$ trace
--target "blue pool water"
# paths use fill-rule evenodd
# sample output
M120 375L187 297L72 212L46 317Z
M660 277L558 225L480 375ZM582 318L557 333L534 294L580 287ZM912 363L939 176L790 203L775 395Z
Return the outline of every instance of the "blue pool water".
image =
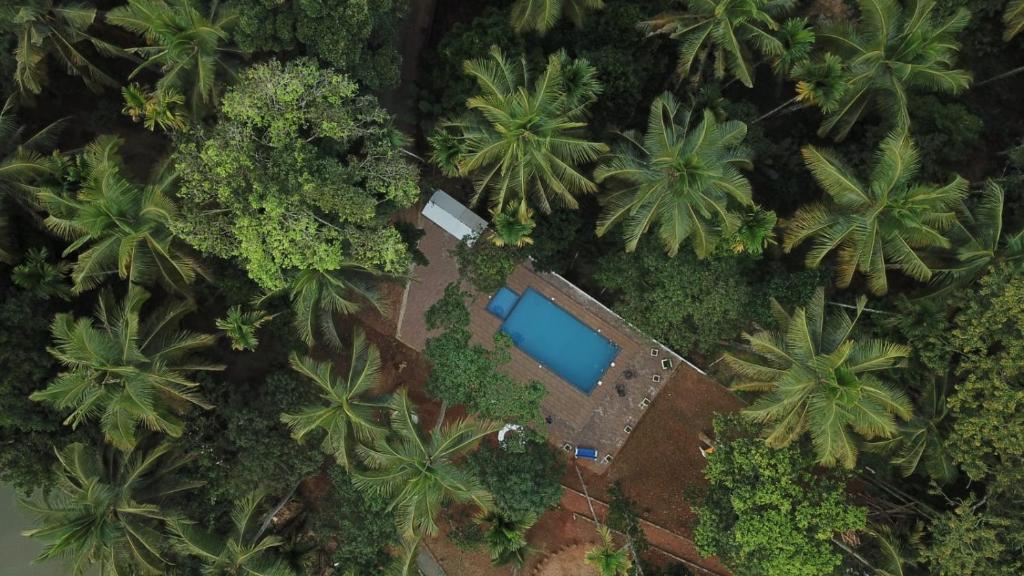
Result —
M587 395L596 387L598 382L618 353L617 346L562 308L533 289L527 289L518 299L516 293L506 288L501 288L488 305L488 311L505 320L499 329L509 336L518 348Z
M515 292L503 286L491 299L487 306L489 312L503 320L506 319L516 305L519 299L519 295Z

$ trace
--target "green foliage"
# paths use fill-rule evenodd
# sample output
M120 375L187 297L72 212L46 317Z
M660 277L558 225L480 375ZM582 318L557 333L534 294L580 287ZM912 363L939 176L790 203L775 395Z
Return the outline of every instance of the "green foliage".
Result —
M184 216L178 224L184 238L199 250L222 257L238 257L253 279L266 289L283 289L294 270L333 271L350 262L395 274L405 273L409 263L408 251L398 232L385 221L391 209L410 205L418 197L417 170L400 154L404 139L390 125L390 117L370 96L358 96L356 84L341 74L317 66L307 58L283 64L273 61L247 68L223 98L220 120L212 130L197 130L177 147L177 166L182 178L180 197Z
M1024 559L1019 552L1024 546L1024 524L1019 503L980 502L972 496L958 504L953 510L943 513L930 524L931 542L921 553L922 560L931 567L931 573L940 576L981 576L995 574L1004 575L1019 574L1024 568Z
M630 543L632 551L641 556L649 550L650 544L640 523L640 516L636 508L637 503L626 495L620 481L616 481L608 488L609 502L607 520L608 528L625 534Z
M301 46L305 54L317 57L326 64L348 75L368 87L375 90L392 87L398 83L401 58L396 48L396 38L400 20L407 10L407 0L306 0L299 2L281 2L277 0L230 0L227 4L238 13L239 19L233 33L238 44L246 52L279 52L290 51Z
M324 456L314 445L298 444L291 438L288 428L280 422L280 413L294 411L315 400L314 390L296 374L290 371L273 371L265 376L236 376L229 382L215 383L209 378L204 378L204 388L217 409L196 415L189 419L182 440L182 449L197 457L188 469L189 477L206 482L203 487L178 504L186 516L209 526L229 510L233 501L242 495L259 490L278 497L287 494L304 478L315 472L323 464Z
M153 131L158 127L165 132L179 131L184 130L187 124L187 117L182 109L185 102L183 95L169 90L147 90L136 83L132 83L121 88L124 105L121 113L128 116L135 122L141 122L148 130Z
M98 92L105 87L115 87L119 84L92 62L93 54L89 53L87 46L102 55L125 55L121 49L87 32L96 19L97 9L83 4L63 3L53 0L26 0L14 6L13 31L17 37L15 53L17 64L15 79L21 95L39 95L47 82L52 59L57 67L66 70L69 74L80 77L89 89Z
M773 307L778 330L743 334L753 356L725 354L723 359L729 370L739 377L733 389L764 393L743 415L766 425L766 441L771 447L784 448L809 432L819 464L854 468L857 456L854 434L868 439L893 437L898 431L897 418L906 421L912 417L911 403L903 391L879 378L876 373L904 366L909 347L877 339L861 339L854 329L865 303L863 299L858 301L856 316L851 318L846 311L837 308L826 313L824 289L819 289L806 305L789 314L776 303Z
M512 246L502 246L478 235L461 239L453 252L461 275L481 294L491 294L506 284L507 278L523 261L527 256L524 252Z
M852 127L870 107L882 108L893 121L897 130L906 130L909 124L908 90L919 90L956 94L968 89L972 75L967 71L953 68L959 49L957 34L964 29L970 18L970 11L962 8L947 17L940 16L935 9L935 0L918 0L905 7L895 0L858 0L860 18L855 27L845 23L836 23L817 33L817 37L826 49L845 59L847 84L840 103L827 114L818 134L823 136L831 132L838 139L845 138Z
M968 182L957 175L946 185L921 184L914 181L920 165L918 150L906 132L893 132L882 141L868 183L862 183L851 170L829 151L806 145L802 150L805 161L814 178L829 196L829 203L815 203L800 208L788 223L783 244L787 252L809 239L813 240L805 259L807 267L816 267L833 251L837 252L836 285L842 289L849 286L856 271L866 275L868 289L875 294L885 294L889 289L888 268L897 269L917 280L926 281L932 277L932 271L919 251L931 247L949 248L951 244L944 233L956 223L956 211L967 194Z
M394 516L387 509L387 502L380 499L368 498L354 486L350 477L339 467L332 467L327 471L331 482L329 491L317 502L308 519L307 525L324 548L335 547L329 558L339 574L346 574L350 569L355 574L379 574L391 560L390 549L398 544Z
M959 375L961 379L947 403L954 418L953 430L946 442L954 458L972 479L985 482L991 492L1024 495L1024 412L1020 408L1024 402L1024 278L1019 267L1003 263L993 268L979 283L956 318L952 344L960 354Z
M322 429L325 433L321 447L322 451L334 457L338 464L349 470L352 464L350 456L356 443L374 443L386 436L386 429L376 422L376 409L382 405L364 397L378 385L381 365L380 353L376 347L368 344L362 331L356 328L353 338L348 373L344 378L332 373L331 364L292 354L290 360L293 369L313 382L318 389L320 403L306 406L294 413L283 413L280 420L292 429L292 435L299 443L312 432Z
M391 399L391 436L370 446L358 445L357 451L368 470L352 473L355 486L372 497L386 498L390 503L388 509L395 511L398 530L406 541L414 541L420 537L436 535L438 531L436 517L442 506L448 502L469 503L484 509L491 508L493 499L471 472L457 462L475 447L482 438L497 431L499 425L462 419L437 428L429 437L420 431L417 417L405 389L400 389Z
M238 351L253 351L258 347L259 340L255 332L263 325L274 317L266 314L260 310L253 310L243 311L241 306L236 305L229 308L227 314L224 318L218 318L215 324L218 329L224 332L230 341L232 349Z
M732 203L744 206L752 206L751 185L739 170L752 168L749 151L742 145L747 125L737 121L719 122L709 109L697 114L682 108L669 92L657 97L651 105L647 131L643 137L633 132L623 133L625 143L615 150L611 160L600 165L595 172L595 180L600 184L610 179L621 184L604 195L602 201L605 209L597 223L597 233L602 236L618 224L623 224L627 251L634 251L642 237L655 222L658 226L658 236L670 256L675 256L684 241L690 240L698 257L705 258L713 251L720 238L736 232L740 226L740 216L730 209Z
M641 243L637 252L630 254L620 253L607 256L600 261L594 279L600 287L615 292L613 309L647 334L684 353L694 350L707 354L718 350L723 342L733 338L742 331L751 317L751 308L755 300L755 293L749 281L751 274L749 260L730 256L716 256L701 260L687 251L672 258L666 257L653 243Z
M0 481L27 492L49 485L51 470L54 459L54 449L63 447L71 430L61 425L61 416L43 405L29 400L29 394L45 386L58 370L56 361L46 350L49 343L49 321L55 310L55 301L41 301L31 293L6 286L0 294L0 323L4 328L0 333L0 366L5 367L0 374L0 435L4 440L0 445Z
M1024 29L1024 0L1008 0L1003 18L1006 27L1003 38L1007 42L1011 40Z
M161 555L162 523L169 518L160 508L159 503L169 495L194 489L198 483L183 480L179 471L189 458L171 452L171 446L167 444L126 454L103 450L76 443L57 453L60 466L56 471L55 493L24 502L24 506L38 518L39 527L24 532L26 536L43 540L46 544L36 561L67 560L74 576L91 573L98 567L102 576L130 573L141 574L163 574L167 560Z
M526 535L539 518L533 514L514 518L504 516L500 513L491 511L477 515L476 521L483 531L482 539L490 554L491 563L496 566L511 564L517 568L522 568L525 563L526 555L529 551Z
M340 262L339 268L330 271L304 270L297 273L283 292L287 292L292 310L292 324L299 337L311 348L316 342L323 342L336 351L342 349L341 341L337 331L337 314L353 314L368 304L381 313L387 312L379 299L374 283L381 274L377 271L351 262Z
M611 532L608 527L599 524L597 530L602 543L587 552L585 558L585 563L593 568L599 576L627 576L633 565L633 559L627 546L617 547L615 543Z
M533 31L541 35L545 34L554 27L563 15L578 27L582 27L587 12L604 8L604 0L516 0L511 9L511 19L513 27L518 33Z
M44 247L31 248L27 253L23 261L12 270L11 277L14 284L31 293L37 298L44 300L55 298L67 301L71 300L71 287L65 282L71 265L64 261L50 262L48 258L48 250Z
M757 429L737 415L718 415L715 421L715 450L709 457L704 473L709 483L707 493L695 510L697 521L694 536L698 549L705 556L718 555L736 576L773 576L794 575L815 576L832 573L841 564L841 557L830 541L841 532L864 529L866 521L866 510L849 503L843 478L831 472L823 473L816 469L814 459L795 445L776 449L756 437Z
M139 440L138 427L177 437L182 434L184 422L178 415L191 405L211 408L194 390L200 385L188 377L195 370L218 370L223 367L196 362L190 357L196 351L214 344L214 336L178 329L181 319L193 308L188 302L171 303L152 311L143 319L140 311L150 295L142 289L130 287L122 303L116 303L110 290L101 294L94 318L76 318L70 313L58 314L50 327L54 345L49 350L65 369L44 389L35 391L30 398L69 414L64 422L73 428L98 419L106 440L122 450L130 451Z
M491 5L479 16L468 22L456 22L439 40L434 50L425 55L421 65L432 73L418 79L418 83L422 83L425 94L420 98L419 108L428 121L435 121L440 118L453 117L462 113L466 102L477 90L476 80L463 73L463 63L481 55L493 46L497 46L505 53L517 56L524 54L527 44L523 37L514 33L510 25L507 12ZM539 60L539 55L529 61Z
M778 58L784 55L787 47L772 34L780 27L774 17L782 16L792 8L793 0L685 0L686 10L681 12L667 12L641 23L641 29L650 34L666 34L680 43L677 72L680 77L689 77L694 63L698 66L695 82L702 76L711 58L715 79L723 79L727 72L748 88L753 87L755 62L752 53L754 49L766 58Z
M158 172L144 188L126 179L120 151L123 141L115 136L101 136L87 146L81 158L84 169L80 189L71 193L55 190L43 190L39 196L42 206L49 213L45 221L47 227L62 238L72 242L63 255L80 252L71 273L75 292L81 292L95 288L114 275L138 285L147 285L157 281L174 291L185 292L199 271L198 265L186 251L170 228L177 222L177 210L169 192L175 181L173 172L165 169Z
M427 312L427 324L431 329L440 328L444 331L439 335L428 339L423 354L433 364L426 386L431 394L451 404L465 404L476 414L485 419L527 424L540 422L540 403L548 391L540 381L533 381L524 384L502 373L499 368L511 361L510 349L512 344L508 336L495 333L493 349L489 350L483 346L471 342L471 333L469 329L469 314L465 303L468 293L458 291L457 285L450 285L446 290L445 296Z
M284 544L283 539L275 535L262 535L263 511L261 504L264 498L262 494L254 492L242 497L235 502L231 515L231 531L226 534L212 534L196 528L189 522L176 517L168 520L168 527L173 540L173 546L181 554L198 558L203 566L203 572L213 574L236 574L248 576L295 576L294 572L276 552Z
M512 519L541 516L560 502L563 491L561 480L565 471L565 461L559 452L546 439L527 437L521 450L486 444L470 457L469 464L485 487L493 494L496 509L503 517Z
M948 177L953 166L964 166L964 159L983 153L985 127L982 119L963 103L949 96L942 97L932 94L911 94L909 98L911 125L910 131L913 141L919 146L921 157L927 159L921 166L921 177L930 180L941 180Z
M583 133L587 108L602 91L594 69L586 60L570 58L563 50L549 56L546 67L533 82L525 59L518 63L506 58L501 48L491 47L490 58L465 61L464 72L477 80L480 92L466 101L467 112L458 119L443 121L430 139L432 150L431 159L447 176L473 176L475 193L471 203L476 204L486 195L492 215L514 209L524 223L530 210L548 213L555 204L573 209L579 206L575 196L596 191L596 187L583 172L583 167L608 149L604 144L586 140Z
M162 75L156 84L156 94L171 96L187 94L191 110L196 111L215 103L218 89L218 73L231 72L223 56L230 50L225 46L236 17L216 2L210 3L208 15L201 12L202 5L195 0L128 0L128 4L109 11L105 17L106 21L143 37L148 45L129 49L129 53L140 56L142 62L129 77L134 77L144 70L156 68Z

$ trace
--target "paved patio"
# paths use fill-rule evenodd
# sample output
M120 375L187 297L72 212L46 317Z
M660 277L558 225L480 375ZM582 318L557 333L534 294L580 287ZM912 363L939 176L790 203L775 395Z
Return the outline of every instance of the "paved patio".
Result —
M618 346L619 352L612 367L606 372L600 385L587 395L545 368L517 348L512 346L512 361L503 367L503 372L521 381L540 380L547 388L548 394L542 403L542 413L551 420L548 431L550 440L555 444L598 448L601 459L596 466L587 466L599 472L607 468L606 456L614 456L627 440L631 428L635 427L648 407L684 360L665 347L634 329L612 312L557 275L535 272L528 263L516 269L507 282L508 287L521 294L528 286L549 298ZM441 297L447 285L458 280L457 264L449 253L457 244L456 238L422 215L417 224L427 232L418 245L429 260L429 265L415 267L405 293L399 319L397 338L413 348L422 351L429 336L424 317L426 310ZM490 347L502 321L485 310L491 294L477 294L470 306L472 334L475 342ZM670 360L671 368L663 368L662 360Z

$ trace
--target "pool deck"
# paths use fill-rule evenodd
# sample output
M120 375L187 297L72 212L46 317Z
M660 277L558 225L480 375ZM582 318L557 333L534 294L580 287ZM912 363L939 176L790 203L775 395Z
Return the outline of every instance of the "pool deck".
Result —
M542 414L552 419L547 432L553 444L598 448L602 460L606 454L614 456L625 443L629 435L625 427L635 427L647 409L642 405L645 398L651 403L684 360L665 347L631 327L622 319L558 275L536 272L528 263L518 267L509 277L507 286L521 295L529 287L549 298L620 347L614 365L604 375L601 384L588 396L544 367L515 347L511 347L512 360L502 368L503 372L521 381L538 380L547 387L548 394L542 403ZM421 215L418 224L426 233L418 246L429 260L429 266L414 266L403 300L398 323L398 339L421 352L431 334L426 328L424 314L441 297L447 285L459 279L457 264L450 254L457 244L457 239ZM471 322L470 327L474 342L490 347L503 321L485 310L491 294L476 294L470 306ZM602 473L608 466L601 461L587 467ZM662 368L662 359L671 359L671 369ZM651 348L658 350L658 356L651 357ZM660 376L660 382L653 382L655 376Z

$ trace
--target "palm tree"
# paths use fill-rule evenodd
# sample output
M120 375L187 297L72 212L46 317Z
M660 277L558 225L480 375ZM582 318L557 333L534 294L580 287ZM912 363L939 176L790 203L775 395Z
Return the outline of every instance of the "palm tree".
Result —
M31 501L23 501L23 505L38 518L39 527L25 532L25 536L48 542L36 561L62 560L69 563L72 575L94 574L98 565L101 576L114 576L122 574L164 574L165 561L160 552L162 539L161 524L169 518L158 506L165 497L195 489L202 483L183 480L178 472L190 459L173 453L169 444L163 444L150 450L140 449L128 455L115 451L75 443L57 452L59 464L53 488Z
M490 554L492 564L498 566L511 563L517 568L521 568L524 564L529 548L526 535L538 519L536 514L530 513L520 517L511 517L496 511L487 511L477 515L475 519L476 523L484 527L483 538Z
M223 58L229 50L223 46L230 40L230 30L237 16L220 9L220 2L210 2L209 14L204 15L194 0L129 0L128 4L111 10L107 16L107 21L144 37L147 45L128 50L139 55L145 60L132 72L131 77L152 67L158 67L162 75L156 86L158 94L188 94L191 108L196 111L215 102L218 83L218 70L230 74L231 70Z
M958 470L945 446L944 421L948 413L945 382L934 377L926 386L917 401L917 410L910 421L899 425L898 433L890 438L868 444L867 448L874 451L889 454L892 462L904 477L908 477L920 469L941 486L954 481L958 474Z
M606 145L581 138L587 108L601 91L594 68L584 59L570 59L564 51L551 55L543 73L531 84L524 59L518 66L507 60L500 49L492 46L489 59L466 61L463 69L479 83L482 93L467 100L468 113L458 120L442 122L431 140L433 161L449 176L473 176L476 193L472 199L474 206L486 193L492 214L515 210L521 222L527 222L532 207L549 214L553 203L576 209L576 195L595 192L596 188L580 169L608 150Z
M146 285L156 280L173 290L184 293L199 271L198 265L185 251L170 228L177 216L176 207L168 195L176 177L170 170L164 170L147 186L142 189L123 177L119 150L122 140L112 136L101 136L87 146L84 153L85 178L77 193L67 193L57 190L45 190L39 194L40 201L49 214L44 223L60 237L73 241L62 255L66 256L88 246L78 257L72 273L75 291L82 292L94 288L110 277L116 275L135 284Z
M532 217L532 210L528 210L523 218L514 209L492 214L492 228L490 239L497 246L505 246L522 247L533 243L533 239L529 236L537 224Z
M260 310L243 311L240 306L236 305L229 308L227 316L216 320L215 326L226 333L231 343L231 349L238 351L253 351L257 348L259 341L256 332L262 325L274 318L274 315L269 315Z
M918 89L956 94L970 86L971 73L953 67L959 48L955 37L968 23L970 14L964 7L941 21L935 13L935 0L913 0L906 10L895 0L858 0L860 16L859 25L838 24L817 33L818 42L845 60L847 68L847 86L840 104L827 114L818 134L823 136L831 132L837 140L843 139L868 107L882 105L888 114L895 118L897 130L908 127L907 90Z
M586 13L593 10L601 10L604 6L603 0L518 0L512 5L511 16L512 25L516 32L521 34L531 30L543 35L556 25L559 19L563 15L569 19L578 27L582 27Z
M16 66L15 79L20 93L24 95L39 94L47 79L50 59L70 74L81 77L89 89L98 92L105 86L116 87L119 83L90 62L90 56L83 50L87 44L103 56L125 56L124 50L88 33L88 29L96 19L97 8L77 3L58 3L53 0L22 0L19 4L13 7L14 14L11 20L17 37L15 52Z
M887 270L894 267L916 280L928 281L933 272L918 253L921 249L934 247L948 248L951 242L942 234L956 223L956 211L966 194L968 182L958 176L945 185L920 184L913 181L919 169L918 151L906 132L890 133L881 143L869 182L865 185L837 158L828 151L809 146L803 147L802 154L814 178L829 196L830 202L813 204L799 208L786 227L783 247L788 252L810 238L815 239L805 259L808 267L816 267L833 251L838 252L836 285L841 288L848 287L856 270L866 275L869 289L875 294L884 294L888 291Z
M600 576L628 576L633 563L628 546L616 547L612 534L608 527L599 524L597 529L601 539L601 544L587 552L585 559L586 564L593 567Z
M294 572L283 559L274 556L274 549L283 545L283 540L277 536L263 536L257 512L264 495L253 493L237 501L231 514L232 530L227 535L212 534L197 529L189 522L176 518L169 520L168 525L174 541L174 548L182 554L199 559L203 566L203 574L242 576L294 576Z
M325 341L332 350L340 351L343 347L336 326L336 314L354 314L367 304L382 314L387 312L387 308L378 296L374 283L383 276L381 272L354 262L344 262L339 269L326 271L314 270L301 270L291 281L285 290L271 293L256 303L258 304L280 293L287 292L293 313L293 325L303 341L311 347L319 340Z
M23 133L25 128L19 125L15 112L15 96L11 95L0 109L0 262L11 264L17 262L17 254L5 229L10 225L9 212L12 202L20 205L23 210L33 211L35 207L35 197L41 189L39 182L57 171L56 162L47 155L55 144L59 132L64 123L64 119L58 120L26 138Z
M386 429L375 421L375 412L382 405L362 398L379 383L381 361L378 349L367 343L364 332L356 328L354 334L348 373L344 379L332 374L331 364L316 362L309 358L301 358L293 352L289 358L293 369L311 380L318 387L323 403L304 407L294 414L282 414L281 419L292 431L293 437L300 442L311 432L323 429L325 434L321 447L324 452L331 455L347 470L351 468L350 454L355 442L372 444L381 441L386 434Z
M223 367L188 362L187 357L193 351L214 344L215 336L179 330L176 325L192 307L186 303L176 303L154 311L144 322L140 317L140 310L150 295L142 289L130 287L123 303L115 304L109 290L101 294L94 319L74 317L66 313L56 315L51 328L55 346L48 351L66 368L45 389L34 392L30 398L50 405L60 411L72 411L64 423L73 427L97 418L107 441L128 452L138 441L137 430L139 426L175 437L181 436L184 423L174 414L190 404L210 408L194 391L199 385L186 377L187 373L194 370L218 370Z
M633 132L625 132L625 143L616 149L611 159L597 168L595 178L600 184L609 179L622 182L624 186L605 195L602 200L604 209L597 223L597 233L600 237L622 222L627 251L634 251L642 237L656 221L659 236L668 254L674 256L683 242L690 239L697 257L703 258L711 254L721 236L732 234L740 225L739 215L730 208L730 200L742 206L753 206L750 184L739 170L751 167L749 151L742 144L746 134L746 125L737 121L719 122L709 109L698 115L682 109L671 94L666 93L655 99L650 110L647 132L643 139Z
M1003 15L1003 21L1006 26L1004 33L1004 40L1008 42L1011 40L1024 29L1024 0L1009 0Z
M55 263L49 261L49 253L45 247L30 249L22 262L11 271L11 280L19 287L29 291L36 297L42 300L57 298L67 301L71 301L71 288L65 281L71 265L61 259Z
M909 353L908 347L870 338L857 339L853 329L867 300L858 300L857 313L853 318L839 308L826 315L824 290L819 288L805 307L788 314L773 300L773 307L778 330L763 330L743 336L753 352L753 359L743 359L727 353L723 358L727 367L739 377L734 390L765 392L743 414L766 425L767 442L774 447L786 446L809 431L819 464L830 466L839 464L851 469L855 463L857 453L853 432L867 439L890 438L899 432L896 417L908 421L912 413L910 401L904 393L875 377L876 372L902 367Z
M470 502L484 509L491 509L493 498L473 474L456 462L475 447L482 438L497 431L500 425L462 419L439 428L428 438L418 430L418 416L414 411L406 391L402 388L390 399L392 437L377 442L371 446L357 445L357 452L369 470L352 472L354 484L369 495L390 499L389 511L394 509L399 530L404 538L411 541L418 536L436 535L439 529L434 519L446 502Z
M1003 237L1004 192L1002 187L993 181L988 181L978 204L973 213L964 211L949 233L954 249L954 263L934 269L932 284L937 290L932 295L943 294L952 289L966 286L979 278L997 260L1017 261L1024 258L1024 228L1009 236Z
M665 34L680 42L677 72L681 78L689 77L695 61L699 68L695 80L700 77L709 60L713 57L714 76L719 79L724 78L727 72L748 88L754 85L754 49L766 58L777 59L785 54L785 45L772 34L780 28L775 18L787 13L793 6L792 0L685 0L686 10L682 12L669 12L640 23L641 30L650 35Z
M125 102L121 112L136 122L141 121L147 130L154 131L157 127L166 132L180 131L184 130L187 124L187 118L181 108L184 104L184 96L170 89L147 91L135 82L122 88L122 96Z

